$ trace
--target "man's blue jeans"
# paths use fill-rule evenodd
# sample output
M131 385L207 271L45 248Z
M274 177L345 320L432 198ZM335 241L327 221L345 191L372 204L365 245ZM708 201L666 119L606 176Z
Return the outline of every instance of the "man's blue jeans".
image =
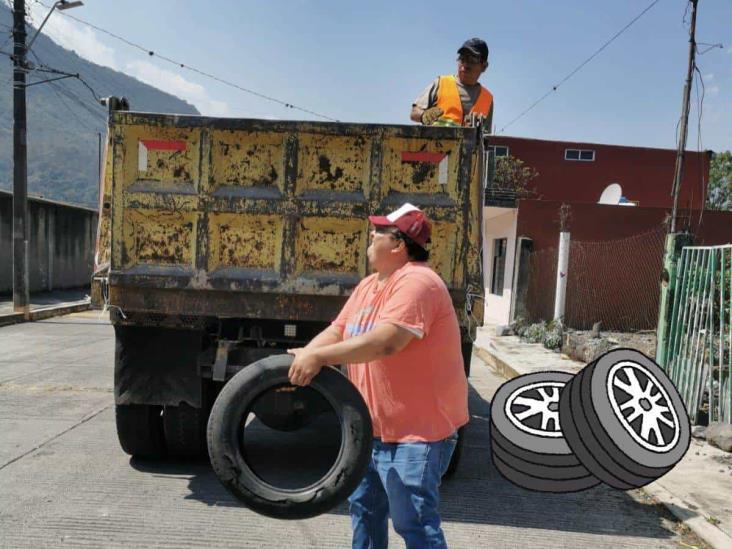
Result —
M374 439L371 463L361 483L349 498L352 523L354 549L379 549L388 547L388 517L391 516L394 528L404 539L408 549L437 548L446 548L444 534L440 526L439 505L439 489L441 478L448 466L457 442L457 434L441 441L428 443L383 443L378 439Z

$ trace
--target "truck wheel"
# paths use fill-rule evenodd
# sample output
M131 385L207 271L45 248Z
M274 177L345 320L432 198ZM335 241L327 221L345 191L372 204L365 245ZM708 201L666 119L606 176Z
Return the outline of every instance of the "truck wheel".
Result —
M466 342L462 342L461 348L464 364L464 369L466 377L469 378L470 374L471 366L471 361L473 349L473 343L470 339Z
M245 458L243 439L244 425L258 398L272 388L289 385L287 376L293 357L289 355L274 355L252 363L235 375L222 389L214 404L208 421L207 438L209 454L214 471L221 482L231 493L254 511L267 516L284 519L300 519L312 517L326 512L346 499L359 484L370 462L373 434L369 412L360 394L347 378L334 368L326 367L313 380L309 387L318 392L329 404L337 417L340 426L341 442L335 461L322 478L302 488L293 489L276 487L258 477Z
M162 407L149 405L116 405L115 410L116 424L119 442L124 452L132 456L153 458L165 455L166 451L161 414Z
M206 419L204 410L195 408L182 402L179 406L165 406L163 412L163 425L167 449L170 455L190 458L205 456Z
M454 450L449 464L442 478L445 479L451 478L455 473L461 459L464 443L464 436L467 425L466 425L459 428L457 432L458 436L456 446Z
M320 412L329 411L318 406L323 402L321 398L312 398L312 392L298 388L293 391L291 386L279 391L270 391L259 398L253 409L254 413L261 422L269 428L281 431L296 431L311 424Z

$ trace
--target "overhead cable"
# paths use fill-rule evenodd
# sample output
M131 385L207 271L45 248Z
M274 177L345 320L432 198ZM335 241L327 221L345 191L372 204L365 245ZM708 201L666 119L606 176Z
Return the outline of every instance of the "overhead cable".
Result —
M591 61L608 46L628 29L655 5L661 0L654 0L646 8L615 34L590 56L581 63L558 83L556 84L542 96L503 127L498 133L503 133L506 129L524 116L555 91L564 83Z
M276 98L244 87L194 67L172 59L166 56L159 54L152 50L75 16L65 12L60 12L65 16L91 28L116 39L124 43L145 53L151 57L156 57L168 63L172 64L213 80L225 85L266 100L274 102L286 107L303 112L331 121L339 122L334 118L326 115ZM35 0L35 2L49 9L51 8L39 0Z

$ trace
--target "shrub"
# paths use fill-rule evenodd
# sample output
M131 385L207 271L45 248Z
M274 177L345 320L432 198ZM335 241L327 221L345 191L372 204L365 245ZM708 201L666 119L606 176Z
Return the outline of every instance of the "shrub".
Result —
M533 324L527 327L524 333L524 338L527 342L532 343L542 343L546 334L546 324L543 320L541 322Z

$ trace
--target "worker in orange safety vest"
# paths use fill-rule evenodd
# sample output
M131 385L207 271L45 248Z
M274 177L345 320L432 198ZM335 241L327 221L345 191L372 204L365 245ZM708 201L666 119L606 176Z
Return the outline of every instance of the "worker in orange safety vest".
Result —
M479 84L478 80L488 66L488 47L485 41L478 38L470 38L458 49L457 74L441 76L435 79L413 102L410 117L412 121L427 125L439 125L456 126L469 125L477 118L482 118L484 126L489 132L492 128L493 96L489 90Z

